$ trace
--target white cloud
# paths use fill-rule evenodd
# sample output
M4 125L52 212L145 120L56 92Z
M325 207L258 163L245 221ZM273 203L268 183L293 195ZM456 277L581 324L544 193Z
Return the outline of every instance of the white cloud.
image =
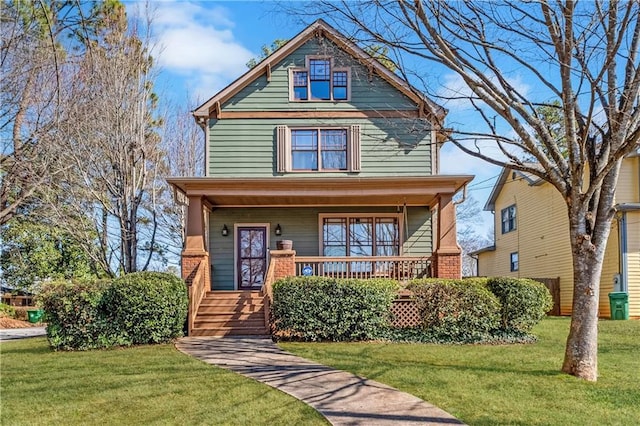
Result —
M209 98L247 70L245 63L255 55L235 39L233 32L235 25L229 16L228 10L223 7L209 4L205 7L189 2L162 2L157 5L154 23L157 44L159 48L157 56L159 65L166 71L181 76L184 80L185 88L191 95L203 99Z

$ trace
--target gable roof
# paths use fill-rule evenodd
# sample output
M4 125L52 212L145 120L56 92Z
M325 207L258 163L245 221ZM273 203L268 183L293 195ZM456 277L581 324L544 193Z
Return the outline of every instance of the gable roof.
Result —
M224 103L253 81L265 73L269 78L271 71L271 66L276 64L288 56L314 36L322 36L327 38L353 57L363 65L375 71L377 75L390 84L421 107L419 111L439 123L444 120L447 110L429 99L417 89L388 69L378 61L323 20L318 19L270 55L193 111L193 115L197 119L211 117L220 107Z
M536 186L545 182L544 180L530 173L512 169L508 167L504 167L501 172L484 207L485 211L495 211L495 204L496 200L507 181L509 175L512 175L514 179L518 178L527 182L531 186Z

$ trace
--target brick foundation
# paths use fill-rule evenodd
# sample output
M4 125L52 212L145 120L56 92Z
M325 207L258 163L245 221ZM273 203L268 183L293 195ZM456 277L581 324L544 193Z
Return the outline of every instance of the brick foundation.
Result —
M270 252L271 262L275 262L274 269L274 280L296 275L295 268L295 262L296 250L271 250Z

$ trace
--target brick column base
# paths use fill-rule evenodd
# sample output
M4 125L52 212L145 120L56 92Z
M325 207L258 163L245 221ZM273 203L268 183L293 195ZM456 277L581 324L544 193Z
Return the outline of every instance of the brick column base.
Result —
M270 252L271 262L274 262L274 280L296 275L295 266L295 262L296 250L271 250Z
M183 251L181 258L181 274L187 285L191 285L197 272L197 269L201 262L204 262L203 277L205 283L210 283L210 278L209 255L207 252L193 252Z
M457 279L462 279L461 264L461 250L441 250L433 254L433 261L434 277L440 278Z

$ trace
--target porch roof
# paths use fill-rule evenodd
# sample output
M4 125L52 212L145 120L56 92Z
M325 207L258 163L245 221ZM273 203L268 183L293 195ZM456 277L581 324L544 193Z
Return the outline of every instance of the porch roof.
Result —
M251 206L272 207L354 206L432 206L436 204L438 195L448 194L452 195L473 179L473 175L436 175L423 177L293 177L235 178L200 177L175 177L167 179L177 193L187 196L202 196L214 207L247 207Z

